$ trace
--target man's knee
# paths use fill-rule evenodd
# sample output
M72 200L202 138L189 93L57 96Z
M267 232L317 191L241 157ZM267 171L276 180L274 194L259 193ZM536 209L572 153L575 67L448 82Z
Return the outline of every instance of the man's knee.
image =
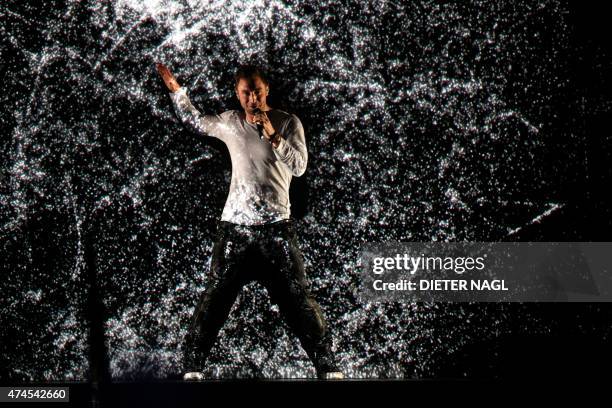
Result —
M327 329L326 322L321 309L317 302L310 296L304 296L297 298L293 298L288 306L294 311L289 318L293 320L293 325L298 326L300 330L312 338L315 339L325 334Z

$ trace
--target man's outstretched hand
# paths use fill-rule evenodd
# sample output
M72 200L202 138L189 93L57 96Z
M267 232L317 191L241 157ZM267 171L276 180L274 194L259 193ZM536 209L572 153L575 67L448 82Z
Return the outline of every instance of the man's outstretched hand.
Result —
M174 76L166 66L160 63L156 63L156 67L159 74L162 78L166 86L171 92L175 92L179 90L180 86Z

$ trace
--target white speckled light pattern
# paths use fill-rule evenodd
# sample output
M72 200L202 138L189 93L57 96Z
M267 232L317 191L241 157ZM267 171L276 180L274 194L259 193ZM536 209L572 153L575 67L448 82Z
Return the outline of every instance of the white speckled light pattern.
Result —
M311 287L330 323L341 368L348 378L436 377L463 349L512 333L549 333L553 328L525 305L361 304L356 297L360 282L359 258L361 243L392 241L481 241L511 239L513 233L555 215L566 206L553 191L576 174L570 163L581 163L580 119L571 122L557 112L571 101L567 16L563 1L490 2L386 1L310 1L72 0L63 2L3 2L0 7L1 71L6 91L1 92L0 252L4 255L0 292L0 369L12 377L34 380L84 379L87 374L87 329L82 312L87 259L94 263L108 315L105 324L112 376L116 379L164 378L178 370L179 348L199 293L207 284L208 264L214 240L214 222L219 218L231 180L231 162L224 145L184 130L155 70L155 62L168 64L201 112L220 113L234 108L233 72L239 63L256 62L270 71L270 106L296 114L304 126L308 149L308 172L292 181L298 193L291 202ZM241 293L212 353L206 376L221 378L314 377L314 371L261 286L250 285ZM281 174L278 188L285 192L290 176ZM542 159L553 151L560 165ZM286 217L284 206L273 216Z

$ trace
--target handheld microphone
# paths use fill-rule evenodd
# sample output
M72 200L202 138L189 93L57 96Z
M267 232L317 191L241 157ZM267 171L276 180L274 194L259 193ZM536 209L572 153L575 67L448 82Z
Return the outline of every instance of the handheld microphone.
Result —
M260 140L264 140L263 125L259 123L256 124ZM253 113L256 115L261 113L261 111L259 108L255 108L254 110L253 108Z

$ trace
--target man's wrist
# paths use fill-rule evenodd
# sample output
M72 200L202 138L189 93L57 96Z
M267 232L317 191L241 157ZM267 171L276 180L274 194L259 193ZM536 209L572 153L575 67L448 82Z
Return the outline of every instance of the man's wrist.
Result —
M275 131L270 137L270 143L272 144L273 148L277 149L280 144L281 138L280 134L279 133Z

